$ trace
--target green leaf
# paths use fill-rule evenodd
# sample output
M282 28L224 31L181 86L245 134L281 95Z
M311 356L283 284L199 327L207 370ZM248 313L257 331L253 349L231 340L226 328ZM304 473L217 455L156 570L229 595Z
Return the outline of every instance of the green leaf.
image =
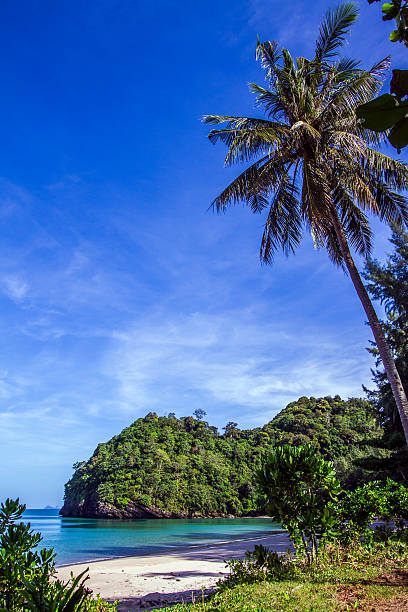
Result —
M388 138L389 142L399 151L404 147L408 145L408 119L405 118L396 123L396 124L391 131Z
M393 30L389 36L390 41L392 42L396 42L401 40L401 38L400 34L398 30Z
M396 6L392 3L384 3L382 7L382 12L386 14L383 16L383 20L385 21L393 19L398 15L399 10L397 6Z
M390 90L391 94L395 94L399 99L407 95L408 95L408 70L394 69L392 72L393 74L390 85Z
M357 117L364 119L363 127L379 132L385 131L393 126L408 114L408 102L399 102L398 99L390 94L384 94L367 103L359 106L356 110Z
M382 12L387 14L388 13L393 10L394 6L392 3L384 3L382 6Z

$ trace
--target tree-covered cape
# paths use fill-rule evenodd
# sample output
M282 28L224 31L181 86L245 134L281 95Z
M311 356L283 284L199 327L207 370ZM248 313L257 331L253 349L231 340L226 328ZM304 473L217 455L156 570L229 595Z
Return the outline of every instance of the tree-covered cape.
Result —
M172 415L158 417L154 412L137 420L108 442L99 444L89 461L74 464L75 473L65 487L65 503L61 513L68 516L113 517L123 518L239 515L262 513L264 500L258 490L255 475L263 456L277 444L287 443L297 445L311 442L322 456L333 460L343 481L355 480L362 477L362 471L356 472L352 465L353 459L365 455L361 441L381 436L381 431L376 424L371 403L360 399L343 400L338 396L315 399L304 397L290 404L271 421L262 427L240 431L235 423L228 423L222 435L205 421L188 416L179 419Z

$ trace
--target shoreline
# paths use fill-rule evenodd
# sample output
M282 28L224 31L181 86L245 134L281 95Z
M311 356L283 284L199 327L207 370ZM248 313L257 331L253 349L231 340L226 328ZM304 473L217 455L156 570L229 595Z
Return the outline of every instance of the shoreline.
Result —
M118 612L145 610L150 610L183 601L191 601L192 594L208 593L215 589L217 581L228 573L224 560L232 558L244 558L246 550L252 550L256 544L261 544L279 553L284 553L291 545L286 532L282 531L254 538L189 546L147 555L119 557L85 563L84 562L57 567L57 577L65 581L69 579L71 571L76 575L88 568L90 578L86 584L92 591L108 601L118 601Z
M150 520L154 521L173 520L231 520L254 519L271 519L270 515L230 515L208 516L203 515L199 516L157 516L135 517L101 516L91 516L62 514L59 512L57 516L61 517L61 519L96 520L123 521L143 521Z
M222 545L227 545L231 543L245 542L267 538L288 533L283 529L278 529L271 532L264 532L263 535L247 538L239 538L230 540L216 541L212 542L168 547L160 551L153 551L150 553L145 553L142 555L123 555L102 557L97 559L92 559L88 561L75 561L70 563L56 564L56 569L80 565L90 565L103 562L112 561L119 559L129 559L165 555L170 555L174 553L189 551L190 549L205 548Z

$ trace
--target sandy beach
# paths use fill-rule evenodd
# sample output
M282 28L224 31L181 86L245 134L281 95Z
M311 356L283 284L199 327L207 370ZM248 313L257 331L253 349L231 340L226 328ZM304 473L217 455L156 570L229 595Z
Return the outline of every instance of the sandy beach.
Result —
M227 573L224 560L243 557L246 550L252 550L256 544L262 544L278 552L285 552L289 546L289 540L286 534L280 533L264 537L183 549L175 551L134 557L128 557L67 566L58 568L58 577L64 580L69 579L71 571L76 575L89 567L90 578L87 584L95 594L98 593L107 600L120 602L118 608L121 612L141 610L150 610L177 602L191 602L193 596L197 599L214 588L218 579Z

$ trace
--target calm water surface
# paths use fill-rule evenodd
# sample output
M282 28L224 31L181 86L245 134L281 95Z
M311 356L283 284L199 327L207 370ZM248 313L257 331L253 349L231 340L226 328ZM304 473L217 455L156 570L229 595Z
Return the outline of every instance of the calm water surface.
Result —
M246 519L204 519L116 520L86 519L61 518L56 510L30 509L24 513L23 520L30 523L32 528L43 535L42 547L53 547L57 555L57 565L67 564L130 555L140 555L163 551L172 548L255 537L282 531L281 527L269 519L250 518Z

